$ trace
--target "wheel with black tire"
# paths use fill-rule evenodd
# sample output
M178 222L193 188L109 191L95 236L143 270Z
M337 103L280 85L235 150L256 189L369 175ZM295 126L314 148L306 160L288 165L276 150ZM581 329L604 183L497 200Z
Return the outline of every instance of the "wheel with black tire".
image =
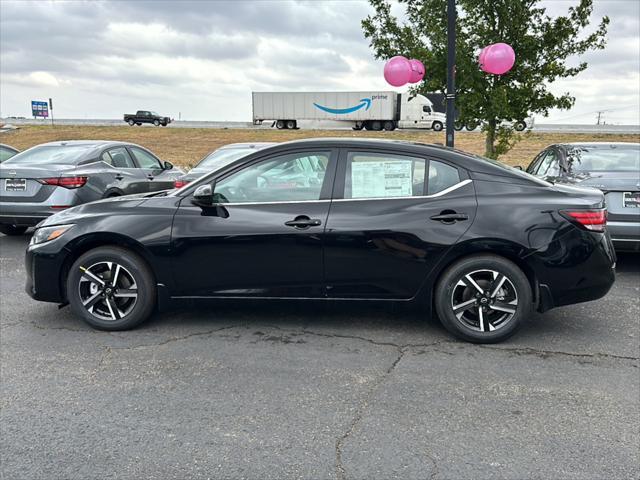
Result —
M382 129L382 122L378 121L372 121L371 124L371 130L376 131L381 131Z
M460 122L454 122L454 130L457 131L461 131L463 129L464 125Z
M526 128L526 122L522 121L519 121L514 124L515 131L524 131Z
M130 126L134 126L135 125L135 121L133 119L129 119L128 122L128 123Z
M395 128L395 123L392 121L385 121L383 125L384 130L387 131L393 131Z
M438 131L438 132L443 130L443 123L439 121L434 121L432 124L432 128L434 131Z
M16 236L23 235L29 227L23 226L18 226L7 224L2 224L0 227L0 232L8 236Z
M157 119L153 121L154 126L159 127L157 126L161 126L160 125L159 119L158 121Z
M297 122L294 120L290 120L286 121L286 128L291 130L296 129L297 125Z
M363 126L366 131L370 131L373 130L371 122L368 121L364 123Z
M111 331L131 329L150 317L156 305L156 291L153 275L148 265L138 254L123 248L110 246L96 248L85 253L78 258L71 267L66 282L67 299L73 312L94 328Z
M141 126L143 124L141 122L137 122L136 124L137 126Z
M511 336L521 325L531 310L532 300L532 290L528 279L519 267L509 260L496 255L482 254L465 258L455 263L444 272L436 287L434 300L437 314L444 327L454 335L464 340L476 343L494 343L502 341Z
M282 120L277 120L276 123L276 128L281 130L285 128L285 122Z
M479 125L475 122L468 122L465 126L466 130L469 131L474 131L478 126Z

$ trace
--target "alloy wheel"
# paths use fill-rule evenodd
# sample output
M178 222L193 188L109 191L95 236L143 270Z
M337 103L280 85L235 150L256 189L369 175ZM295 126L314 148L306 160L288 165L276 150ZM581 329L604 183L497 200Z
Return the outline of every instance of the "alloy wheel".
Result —
M513 282L505 275L497 271L487 269L473 271L460 278L453 289L451 297L451 307L456 318L466 328L480 332L493 332L506 326L512 319L516 313L518 306L518 295Z
M79 296L83 306L89 313L100 320L117 321L127 316L134 308L138 300L138 288L134 277L125 267L115 262L103 261L94 264L87 268L80 266L81 274L78 286Z

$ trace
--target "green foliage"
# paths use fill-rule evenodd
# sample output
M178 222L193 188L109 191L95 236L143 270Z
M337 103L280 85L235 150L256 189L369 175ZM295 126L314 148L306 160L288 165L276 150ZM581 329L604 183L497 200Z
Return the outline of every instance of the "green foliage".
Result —
M593 8L593 0L579 0L579 4L569 8L566 16L551 18L537 0L457 0L456 85L457 93L456 104L462 121L481 120L487 136L486 155L493 158L508 151L518 139L511 127L500 126L502 121L521 120L532 114L547 115L552 108L570 109L576 100L569 92L557 96L547 88L555 80L574 76L588 68L584 60L577 63L566 62L569 57L578 57L588 51L604 48L609 18L604 16L596 28L587 32ZM376 58L385 60L397 54L420 59L425 64L426 78L414 89L418 94L446 90L446 66L447 24L446 0L397 0L405 10L405 19L401 21L392 14L389 0L369 0L376 13L361 21L365 36L369 39ZM477 56L481 48L498 41L510 44L516 52L516 63L513 69L503 76L488 75L480 70L477 63Z

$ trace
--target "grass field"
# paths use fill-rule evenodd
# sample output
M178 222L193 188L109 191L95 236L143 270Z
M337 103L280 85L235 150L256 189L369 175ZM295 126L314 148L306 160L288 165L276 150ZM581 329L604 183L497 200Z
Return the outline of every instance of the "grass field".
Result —
M8 144L22 150L41 143L57 140L73 140L86 139L128 141L144 146L154 152L161 158L182 167L188 167L194 164L208 152L226 144L235 142L282 141L314 137L349 137L399 139L428 143L445 143L444 132L418 131L371 132L356 132L345 130L307 130L281 131L273 129L222 129L200 128L173 128L113 126L24 126L17 130L0 134L0 143ZM521 135L522 139L509 153L499 159L511 165L528 165L535 155L545 147L553 143L589 141L640 141L640 135L626 134L580 134L558 133L536 133L531 132ZM484 149L484 134L475 132L456 132L456 148L482 155Z

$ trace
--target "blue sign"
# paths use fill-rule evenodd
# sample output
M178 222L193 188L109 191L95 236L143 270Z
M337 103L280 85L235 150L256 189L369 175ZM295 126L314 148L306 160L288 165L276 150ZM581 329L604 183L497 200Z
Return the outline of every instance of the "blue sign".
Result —
M32 112L32 116L37 117L49 118L48 102L39 101L31 101Z
M368 110L370 108L372 100L369 98L360 99L360 103L357 105L349 108L339 109L322 106L314 102L315 107L328 113L335 114L345 114L352 113L365 107L365 110Z

